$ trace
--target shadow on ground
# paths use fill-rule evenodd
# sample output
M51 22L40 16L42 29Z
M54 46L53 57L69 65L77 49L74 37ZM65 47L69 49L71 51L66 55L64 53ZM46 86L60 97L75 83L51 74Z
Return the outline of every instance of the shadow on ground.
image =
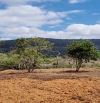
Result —
M81 70L78 72L77 72L74 70L69 70L65 71L61 71L57 73L85 73L90 72L92 71L85 70Z
M1 79L5 79L20 78L29 78L33 79L46 80L62 79L74 79L83 78L96 77L100 77L100 70L90 71L92 70L81 70L78 72L77 72L74 70L59 69L53 69L49 70L51 69L46 70L44 69L40 70L38 69L36 70L31 73L27 73L27 71L22 71L16 70L18 71L14 70L9 70L1 72L0 73L0 81Z

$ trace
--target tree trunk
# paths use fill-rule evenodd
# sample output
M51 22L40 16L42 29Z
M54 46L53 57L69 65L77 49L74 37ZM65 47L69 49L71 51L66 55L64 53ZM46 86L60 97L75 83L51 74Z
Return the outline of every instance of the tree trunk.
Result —
M28 67L28 73L32 72L31 71L30 67L29 69Z
M79 72L80 67L76 67L76 72Z
M80 72L79 71L82 65L82 60L78 59L77 61L76 59L76 72Z
M28 73L32 72L31 71L30 66L29 68L29 64L27 64L26 68L28 69Z

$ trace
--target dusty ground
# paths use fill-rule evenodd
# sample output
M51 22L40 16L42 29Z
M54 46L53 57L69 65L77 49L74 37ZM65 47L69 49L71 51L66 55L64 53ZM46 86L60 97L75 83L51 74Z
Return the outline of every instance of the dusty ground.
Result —
M77 73L64 69L54 69L46 70L42 69L44 70L36 70L32 73L26 73L26 71L19 71L11 70L1 71L0 74L0 103L100 103L100 71L98 68L97 70L93 69L88 69L84 71L82 70L81 72Z

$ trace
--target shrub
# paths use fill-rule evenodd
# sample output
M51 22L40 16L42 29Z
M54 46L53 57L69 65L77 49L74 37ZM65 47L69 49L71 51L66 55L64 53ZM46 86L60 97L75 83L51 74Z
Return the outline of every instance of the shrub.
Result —
M76 71L78 72L80 68L81 68L83 63L85 62L86 63L90 61L91 60L97 60L98 56L98 52L96 48L93 43L87 40L81 40L77 41L73 41L68 47L68 52L67 52L69 57L70 57L75 60L76 64Z

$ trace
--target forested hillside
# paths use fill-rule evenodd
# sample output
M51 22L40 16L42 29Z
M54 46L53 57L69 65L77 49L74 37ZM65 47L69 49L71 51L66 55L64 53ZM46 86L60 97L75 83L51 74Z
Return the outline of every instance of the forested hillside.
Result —
M66 52L66 48L68 44L72 41L74 40L71 39L48 39L50 42L54 44L54 48L53 49L54 51L58 51L62 54L64 54ZM0 46L0 51L3 52L7 52L14 49L15 47L15 41L17 40L9 40L5 41L1 41ZM92 39L91 41L95 44L98 49L100 50L100 39Z

